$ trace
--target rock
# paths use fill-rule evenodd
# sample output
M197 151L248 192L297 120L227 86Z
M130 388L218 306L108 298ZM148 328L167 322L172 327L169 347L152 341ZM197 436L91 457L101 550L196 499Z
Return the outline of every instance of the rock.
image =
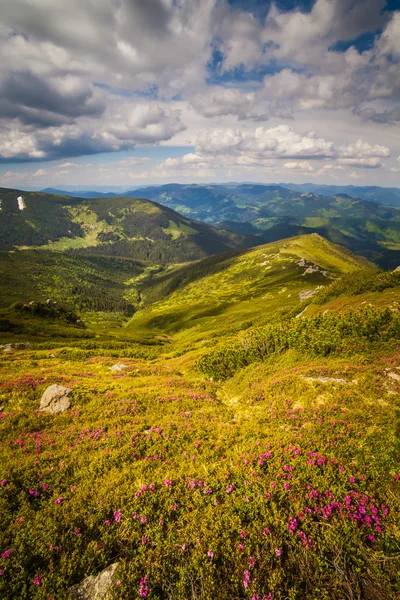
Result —
M15 349L25 349L30 347L30 343L26 342L27 343L20 342L12 344L13 343L3 344L0 345L0 349L3 349L3 351L10 352Z
M297 265L301 267L305 267L307 266L307 262L305 258L301 258L299 262L297 262Z
M11 344L4 344L0 346L3 350L5 352L11 353L13 350L13 345Z
M311 290L303 290L299 292L299 298L301 302L302 302L314 296L317 292L325 287L325 286L320 285L322 286L317 286L315 289Z
M75 585L70 588L70 600L111 600L112 590L115 578L115 572L119 563L115 563L110 565L97 576L92 575L86 578L80 583Z
M129 366L122 363L119 364L116 364L111 367L110 366L110 370L115 371L122 371L130 367L127 367Z
M320 270L318 266L314 265L311 265L304 271L303 276L305 275L314 273L319 271Z
M70 402L69 397L72 391L72 389L59 385L55 384L48 387L45 391L41 399L39 410L53 414L60 412L63 412L70 407Z
M307 381L312 382L333 383L350 385L357 384L357 380L353 380L349 381L342 378L319 377L318 377L302 377Z
M400 272L400 266L396 267L393 271L394 272Z
M391 371L387 373L388 377L396 381L400 381L400 374L392 371Z
M56 358L56 357L54 353L51 353L49 356L49 358Z

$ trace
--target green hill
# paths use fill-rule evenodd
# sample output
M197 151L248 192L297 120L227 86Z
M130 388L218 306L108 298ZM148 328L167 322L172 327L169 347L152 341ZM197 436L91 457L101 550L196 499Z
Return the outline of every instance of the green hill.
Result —
M13 303L31 301L42 302L50 298L64 305L68 305L79 311L108 311L132 314L133 306L137 301L137 294L134 281L149 269L148 265L134 260L95 256L83 256L40 250L27 250L23 251L0 252L0 276L2 283L0 291L0 307L7 307Z
M117 598L213 599L324 600L328 598L397 599L400 593L399 560L400 473L399 398L400 274L377 272L364 260L314 234L274 242L257 248L215 256L157 273L135 261L33 250L5 253L9 272L16 271L16 293L36 294L42 281L55 292L57 282L75 276L97 287L125 285L131 269L142 302L128 326L114 330L89 323L85 329L70 311L38 302L0 310L0 321L8 321L9 329L0 333L0 433L1 465L0 596L6 600L70 600L72 587L114 565L111 593ZM55 384L68 387L71 406L63 412L49 414L38 410L43 392ZM299 293L324 285L315 295L300 301Z
M244 328L255 322L266 321L299 304L299 293L307 290L312 292L316 287L329 285L337 276L365 267L374 268L365 260L315 234L311 234L284 240L237 253L221 255L202 260L144 280L140 288L142 302L139 310L130 322L131 327L155 328L170 332L182 331L185 337L198 338L213 332L217 336L232 330Z
M104 256L115 256L160 263L177 263L200 258L205 256L239 248L244 248L259 243L256 237L224 231L179 215L172 210L145 199L116 197L110 198L82 199L36 192L23 192L16 190L0 189L1 208L0 213L0 250L35 248Z

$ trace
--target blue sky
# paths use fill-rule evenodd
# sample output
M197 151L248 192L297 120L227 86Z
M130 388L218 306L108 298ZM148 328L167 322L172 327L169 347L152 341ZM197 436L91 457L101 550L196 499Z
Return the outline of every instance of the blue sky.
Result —
M181 181L307 181L400 186L400 0L145 0L68 0L3 0L0 44L3 60L0 66L0 186L61 187L66 185L125 186Z

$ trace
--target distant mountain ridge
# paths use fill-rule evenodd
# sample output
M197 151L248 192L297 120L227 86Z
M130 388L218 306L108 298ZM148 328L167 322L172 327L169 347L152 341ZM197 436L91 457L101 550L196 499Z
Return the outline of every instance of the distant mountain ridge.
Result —
M366 200L380 204L400 208L400 187L392 187L388 188L379 186L356 186L350 185L346 186L308 183L300 184L289 183L267 184L239 183L231 182L233 183L215 184L217 183L205 184L198 184L200 188L206 186L219 187L223 187L231 189L244 185L248 185L264 187L277 187L299 192L320 194L329 196L342 195L347 195L351 197ZM46 193L52 193L85 198L104 197L125 196L137 195L139 189L148 189L148 186L136 186L132 189L127 189L118 193L112 192L105 192L87 189L67 191L53 188L47 188L40 190ZM150 186L156 188L164 187L172 190L182 184L166 184L168 185Z
M258 242L253 239L253 244L275 241L282 238L314 232L363 256L385 268L396 268L400 263L400 209L382 202L387 199L396 204L400 189L392 188L345 186L321 186L314 184L276 184L266 185L257 183L199 184L182 184L172 183L159 186L150 186L124 192L124 197L135 197L139 194L177 212L185 217L229 230L243 236L259 236ZM118 197L111 193L102 196L111 200ZM85 191L90 198L95 192ZM354 196L358 192L363 198Z
M370 201L352 197L344 193L333 195L292 190L279 185L244 184L211 185L183 184L170 184L162 186L154 186L140 189L140 193L149 198L173 209L186 216L248 235L258 234L265 243L287 237L315 232L323 236L335 243L339 243L385 268L393 268L400 264L400 210Z
M1 207L0 214L0 250L11 250L17 248L36 248L102 256L124 257L155 263L178 263L201 258L211 254L249 247L262 242L257 237L225 231L200 222L195 222L166 207L143 198L120 197L88 199L34 192L26 192L2 188L0 192ZM19 207L19 197L25 206Z

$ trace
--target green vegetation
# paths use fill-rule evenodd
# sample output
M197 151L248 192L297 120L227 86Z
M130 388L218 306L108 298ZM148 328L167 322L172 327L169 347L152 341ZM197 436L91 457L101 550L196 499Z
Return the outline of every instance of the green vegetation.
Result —
M350 296L363 294L367 292L381 292L384 290L400 287L400 271L384 272L376 273L369 270L360 270L348 275L343 276L328 287L318 292L313 299L313 303L322 305L334 298L338 297L343 294Z
M119 563L110 596L114 599L266 600L397 599L400 593L400 435L400 281L397 273L382 273L365 260L313 233L178 265L77 253L34 249L1 253L2 292L0 314L0 468L0 597L5 600L69 600L71 586L115 563ZM53 416L38 410L42 393L54 383L71 388L71 407ZM98 200L94 223L112 221L113 232L103 227L97 249L119 243L107 236L120 235L114 214L107 216ZM146 218L141 222L120 216L130 207L120 202L118 227L132 227L129 236L145 230ZM180 242L177 233L182 227L167 220L159 244ZM149 215L159 215L157 207L148 202ZM80 224L85 239L89 222ZM130 303L135 312L126 323Z
M400 210L369 201L370 194L366 189L363 198L347 196L340 188L331 187L325 192L323 187L303 192L301 186L293 186L289 189L276 185L181 185L176 184L164 186L145 188L140 191L147 197L164 204L191 218L202 220L207 223L216 224L243 234L258 234L263 242L272 242L283 238L315 232L333 242L346 247L357 254L375 262L383 268L394 268L400 264ZM395 194L389 195L393 201L397 199L393 206L399 206L398 189ZM371 189L372 198L376 189ZM390 191L382 189L383 193Z
M89 311L107 311L120 312L128 316L133 313L133 306L137 301L137 293L133 285L126 284L131 278L142 273L146 266L135 260L89 256L84 257L39 250L25 250L27 251L4 252L0 253L0 277L2 281L0 296L0 307L7 307L10 303L31 300L42 302L49 298L65 305L69 305L80 312Z
M198 259L216 253L251 246L261 242L255 237L225 231L201 223L197 223L179 215L172 210L145 199L121 197L85 199L42 193L23 192L7 189L0 189L2 208L0 212L0 250L24 249L35 247L43 250L64 251L89 255L120 257L166 264ZM25 210L19 210L17 198L22 194L26 206Z
M326 356L336 353L353 354L355 346L361 345L364 350L368 350L371 343L400 340L400 314L388 309L381 311L367 308L359 312L348 312L344 314L320 314L312 318L302 319L293 318L265 328L252 330L250 334L244 335L235 340L230 339L201 358L198 363L198 367L204 374L217 379L226 379L242 368L253 363L266 360L272 356L294 349L311 356Z
M312 234L275 243L238 253L216 256L160 274L143 281L140 287L142 301L141 308L133 317L129 326L136 328L149 328L171 332L182 332L182 339L186 337L191 345L195 339L201 340L205 333L219 335L235 330L246 328L250 325L269 321L274 313L276 319L289 309L298 305L300 293L306 290L314 290L319 286L329 285L337 276L355 271L367 265L366 261L356 257L344 249L334 246L316 234Z

